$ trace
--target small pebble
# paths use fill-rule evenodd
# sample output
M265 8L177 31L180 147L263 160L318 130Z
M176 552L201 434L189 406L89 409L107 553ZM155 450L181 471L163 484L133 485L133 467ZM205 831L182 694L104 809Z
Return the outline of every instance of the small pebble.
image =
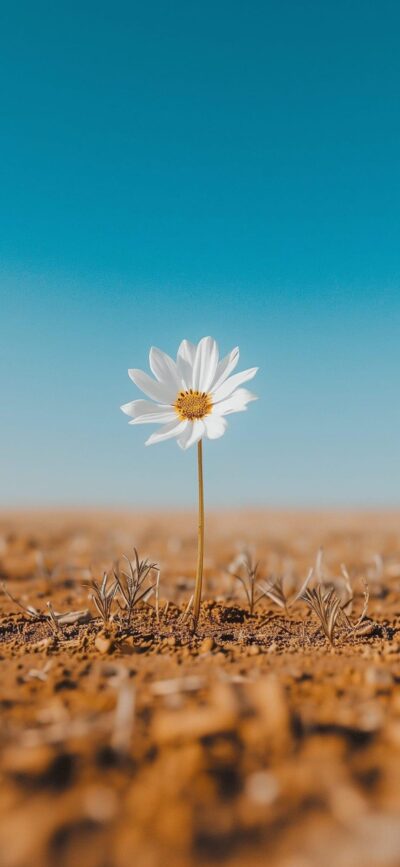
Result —
M104 635L98 634L95 640L95 647L101 654L105 654L110 653L113 647L113 643L111 638Z

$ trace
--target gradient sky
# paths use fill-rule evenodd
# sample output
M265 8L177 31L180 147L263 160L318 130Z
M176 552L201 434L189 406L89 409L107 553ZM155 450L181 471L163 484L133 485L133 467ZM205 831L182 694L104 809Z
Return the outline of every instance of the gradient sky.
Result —
M127 377L127 367L145 367L151 343L174 354L180 339L214 335L224 354L239 343L242 367L261 366L252 388L261 398L244 413L230 416L227 435L205 445L206 498L212 505L400 505L400 392L400 4L386 1L219 2L39 2L3 3L0 18L1 113L0 120L0 345L1 413L0 500L2 507L37 504L189 505L195 502L195 448L183 454L173 441L144 449L150 427L131 427L118 405L141 395Z

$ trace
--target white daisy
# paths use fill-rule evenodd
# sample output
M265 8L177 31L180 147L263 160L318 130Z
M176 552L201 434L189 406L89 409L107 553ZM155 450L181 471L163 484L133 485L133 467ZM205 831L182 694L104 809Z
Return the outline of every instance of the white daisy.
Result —
M220 361L217 342L212 337L203 337L197 346L184 339L179 347L176 361L159 349L152 347L149 354L150 367L155 379L139 369L129 369L129 377L151 400L135 400L123 405L122 411L133 418L129 424L157 423L162 427L147 439L146 446L176 437L180 448L186 449L205 437L215 439L223 435L227 426L225 416L233 412L244 411L250 401L258 398L241 385L254 377L257 371L256 367L231 375L239 360L239 351L237 347Z

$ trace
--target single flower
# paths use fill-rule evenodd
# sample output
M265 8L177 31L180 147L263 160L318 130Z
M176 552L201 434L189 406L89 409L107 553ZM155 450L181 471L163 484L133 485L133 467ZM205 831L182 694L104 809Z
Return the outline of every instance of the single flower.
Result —
M196 631L200 613L204 552L204 505L202 438L216 439L224 434L227 424L225 416L233 412L245 410L250 401L256 399L255 395L240 386L255 376L258 368L253 368L232 375L239 358L239 349L235 348L220 361L217 343L213 338L204 336L196 346L184 339L178 350L176 361L160 350L152 347L149 355L150 367L155 379L139 369L129 369L129 375L133 381L151 400L135 400L124 405L120 408L133 419L129 424L156 423L161 424L160 430L149 437L146 445L177 437L179 446L185 450L197 442L198 490L198 550L193 612L193 626Z
M249 402L258 398L241 385L254 377L259 368L253 368L231 375L239 361L239 351L237 347L220 361L217 342L212 337L203 337L197 346L184 339L179 347L176 361L159 349L152 347L149 354L150 367L155 379L139 369L129 369L129 377L151 400L135 400L123 405L122 411L133 418L129 424L157 423L162 427L147 439L146 446L172 438L176 438L180 447L185 450L203 438L216 439L223 435L227 426L226 415L245 410Z

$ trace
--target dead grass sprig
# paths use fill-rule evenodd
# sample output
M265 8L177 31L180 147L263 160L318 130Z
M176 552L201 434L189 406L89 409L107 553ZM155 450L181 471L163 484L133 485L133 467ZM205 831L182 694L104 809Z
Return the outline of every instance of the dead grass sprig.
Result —
M294 605L297 601L301 599L314 575L314 569L311 567L302 585L293 595L286 592L284 584L284 579L282 575L272 579L270 583L260 581L259 586L262 590L264 595L270 599L287 613L289 608Z
M364 591L364 595L363 608L360 616L357 621L353 626L353 629L358 630L367 614L370 594L369 587L367 580L364 577L363 581Z
M352 585L350 576L346 566L343 562L341 565L341 573L343 580L345 593L347 593L347 600L346 598L341 607L342 607L342 611L348 615L351 614L354 597Z
M88 609L73 611L73 610L63 613L55 611L50 601L47 602L47 611L41 611L32 606L26 606L16 597L11 592L3 581L0 585L5 595L18 607L31 618L35 620L40 620L45 619L49 621L54 631L62 632L61 626L84 622L90 619L90 614Z
M369 587L367 580L363 577L362 581L364 589L363 594L363 605L361 613L355 622L351 621L349 614L345 611L346 605L341 607L341 613L345 628L350 632L362 634L363 628L363 622L367 614L370 594ZM367 626L370 627L370 622Z
M317 553L315 564L315 572L316 580L324 592L333 589L340 601L342 611L350 615L354 596L350 575L344 563L340 565L340 574L331 574L326 570L325 563L324 550L321 546Z
M194 594L192 594L186 607L183 613L180 618L180 624L182 625L185 623L189 616L193 605L194 598Z
M49 624L53 632L56 636L61 637L63 633L60 622L60 616L54 609L51 602L49 601L47 602L48 614L48 618Z
M88 584L84 584L84 586L90 588L92 592L89 597L93 602L99 614L103 621L105 628L109 627L113 619L113 615L112 610L114 598L118 588L117 580L108 587L109 574L105 571L103 577L101 584L100 584L93 578Z
M5 582L1 582L1 588L6 596L16 605L30 617L36 619L46 616L45 614L41 612L33 606L26 606L17 598L10 592Z
M342 563L340 569L341 575L334 577L327 577L324 570L323 561L323 548L320 548L317 554L315 569L316 574L321 588L326 590L333 589L340 602L340 608L337 619L338 626L342 626L348 632L362 634L363 624L368 608L370 594L368 581L364 577L362 580L364 589L363 598L363 607L360 615L354 623L350 616L352 612L355 597L353 587L353 583L346 565ZM383 571L383 562L379 555L375 556L374 561L377 579L381 578Z
M126 612L127 624L129 627L134 609L141 601L146 602L156 587L156 617L159 618L159 604L158 600L160 571L158 565L146 559L140 560L136 547L134 549L134 560L130 560L125 554L124 557L128 565L128 571L121 569L117 566L114 570L114 576L117 589L123 601L122 607L118 601L118 605ZM149 585L149 581L153 573L157 575L156 580Z
M323 631L330 644L334 645L335 630L339 616L342 610L340 600L333 589L323 592L320 584L316 588L308 589L302 594L301 598L314 613L317 617L321 625Z
M259 561L254 563L250 552L247 548L236 558L227 570L231 576L241 583L249 606L250 615L253 616L256 606L265 595L264 589L257 593L257 591L260 586L258 583L258 575ZM244 574L239 573L241 568Z

